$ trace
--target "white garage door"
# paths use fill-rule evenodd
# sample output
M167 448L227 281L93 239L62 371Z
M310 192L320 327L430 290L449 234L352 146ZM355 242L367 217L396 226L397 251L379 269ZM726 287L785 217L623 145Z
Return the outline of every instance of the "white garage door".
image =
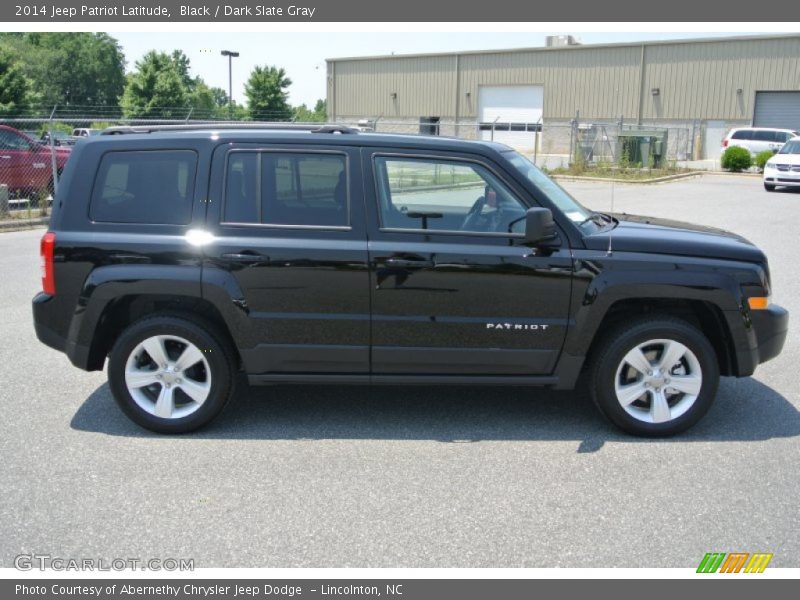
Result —
M534 148L537 132L541 126L543 107L543 86L523 85L525 86L480 86L479 91L479 105L478 120L482 139L487 140L493 139L519 149L528 150Z
M754 113L754 126L800 130L800 92L787 91L779 92L757 92Z

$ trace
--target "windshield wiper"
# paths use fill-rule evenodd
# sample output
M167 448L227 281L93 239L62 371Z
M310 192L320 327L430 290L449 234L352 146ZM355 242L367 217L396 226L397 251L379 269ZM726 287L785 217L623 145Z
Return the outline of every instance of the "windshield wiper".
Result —
M590 216L578 223L579 227L589 222L593 222L599 226L603 226L614 222L614 218L609 215L602 213L596 212L592 212Z

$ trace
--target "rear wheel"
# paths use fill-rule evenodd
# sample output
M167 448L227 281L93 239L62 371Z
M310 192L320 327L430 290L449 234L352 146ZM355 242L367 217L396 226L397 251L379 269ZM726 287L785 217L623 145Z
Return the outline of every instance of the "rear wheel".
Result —
M142 427L161 433L181 433L194 430L210 422L226 405L232 393L234 369L230 350L203 324L179 317L163 315L146 318L133 324L123 332L111 352L108 371L110 386L117 403L126 415Z
M686 430L702 418L713 402L719 381L719 367L714 349L701 331L684 321L667 317L641 318L615 331L602 341L596 351L590 380L592 397L601 411L609 420L628 433L650 437L669 436Z
M764 187L766 191L771 192L775 190L776 186L771 184L764 183Z

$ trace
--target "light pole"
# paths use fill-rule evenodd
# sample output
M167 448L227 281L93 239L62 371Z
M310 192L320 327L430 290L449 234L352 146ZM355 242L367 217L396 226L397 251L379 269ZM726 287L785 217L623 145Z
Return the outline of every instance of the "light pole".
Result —
M233 118L233 110L232 87L232 58L239 57L239 52L232 51L228 50L222 50L221 53L222 56L227 56L229 60L229 118Z

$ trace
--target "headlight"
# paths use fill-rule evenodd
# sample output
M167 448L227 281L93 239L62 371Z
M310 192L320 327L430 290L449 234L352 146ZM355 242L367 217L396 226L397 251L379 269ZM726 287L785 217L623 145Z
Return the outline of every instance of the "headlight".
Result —
M772 169L776 168L774 163L770 161L768 161L765 165L765 169Z

